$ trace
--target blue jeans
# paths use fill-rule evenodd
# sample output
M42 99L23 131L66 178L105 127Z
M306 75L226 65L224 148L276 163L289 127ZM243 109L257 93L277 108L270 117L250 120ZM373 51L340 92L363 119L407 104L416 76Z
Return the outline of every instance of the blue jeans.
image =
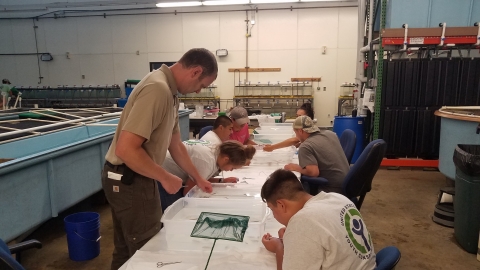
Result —
M173 194L170 194L164 189L162 185L158 182L158 187L160 198L162 212L165 212L165 209L179 199L183 197L183 186L177 193Z

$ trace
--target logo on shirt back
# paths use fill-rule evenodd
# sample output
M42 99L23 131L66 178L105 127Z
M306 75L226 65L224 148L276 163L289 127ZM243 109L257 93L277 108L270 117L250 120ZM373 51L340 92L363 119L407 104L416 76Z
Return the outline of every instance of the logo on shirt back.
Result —
M371 238L369 233L365 225L359 212L355 207L354 204L348 204L344 207L343 207L340 213L340 217L341 225L345 228L346 232L345 240L349 245L352 250L359 259L365 260L369 259L371 255L373 247Z

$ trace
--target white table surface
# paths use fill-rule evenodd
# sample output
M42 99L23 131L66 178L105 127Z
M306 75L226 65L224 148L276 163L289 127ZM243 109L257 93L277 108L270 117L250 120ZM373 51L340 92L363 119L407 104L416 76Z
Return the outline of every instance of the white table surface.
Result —
M179 235L167 235L164 229L162 229L129 260L119 269L126 270L140 270L157 269L157 262L174 262L181 261L181 263L166 265L160 269L169 270L179 269L186 270L204 269L208 259L214 240L210 239L193 238L189 236ZM275 255L266 250L261 242L261 234L256 237L245 238L243 242L238 242L222 240L217 240L209 264L208 269L220 269L225 270L234 269L243 270L247 269L264 270L272 270L276 269L276 262ZM239 178L241 183L242 181L260 188L270 174L277 169L283 168L283 165L261 166L257 166L253 165L229 172L223 172L224 177L234 176ZM271 214L267 218L264 231L276 236L279 229L284 226L275 220ZM292 162L298 163L296 156ZM296 173L298 177L301 175Z

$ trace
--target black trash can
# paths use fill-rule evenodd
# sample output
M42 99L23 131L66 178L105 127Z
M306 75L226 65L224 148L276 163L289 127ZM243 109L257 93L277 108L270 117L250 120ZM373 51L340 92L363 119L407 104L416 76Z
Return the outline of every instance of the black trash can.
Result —
M454 209L455 213L454 224L454 231L455 237L462 248L471 253L476 253L478 248L480 224L480 145L466 145L458 144L454 152L453 160L456 167L455 188Z

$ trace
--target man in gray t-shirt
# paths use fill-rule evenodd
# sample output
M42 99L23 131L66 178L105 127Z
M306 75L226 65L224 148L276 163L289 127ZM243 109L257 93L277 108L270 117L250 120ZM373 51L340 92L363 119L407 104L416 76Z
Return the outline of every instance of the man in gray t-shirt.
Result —
M284 168L288 170L300 172L303 175L314 177L323 177L329 181L329 185L325 187L321 187L321 191L342 193L342 187L344 179L349 170L349 165L338 138L335 133L327 130L321 130L315 126L311 118L307 116L300 116L294 122L293 127L296 137L302 142L298 150L299 165L295 164L287 164Z

